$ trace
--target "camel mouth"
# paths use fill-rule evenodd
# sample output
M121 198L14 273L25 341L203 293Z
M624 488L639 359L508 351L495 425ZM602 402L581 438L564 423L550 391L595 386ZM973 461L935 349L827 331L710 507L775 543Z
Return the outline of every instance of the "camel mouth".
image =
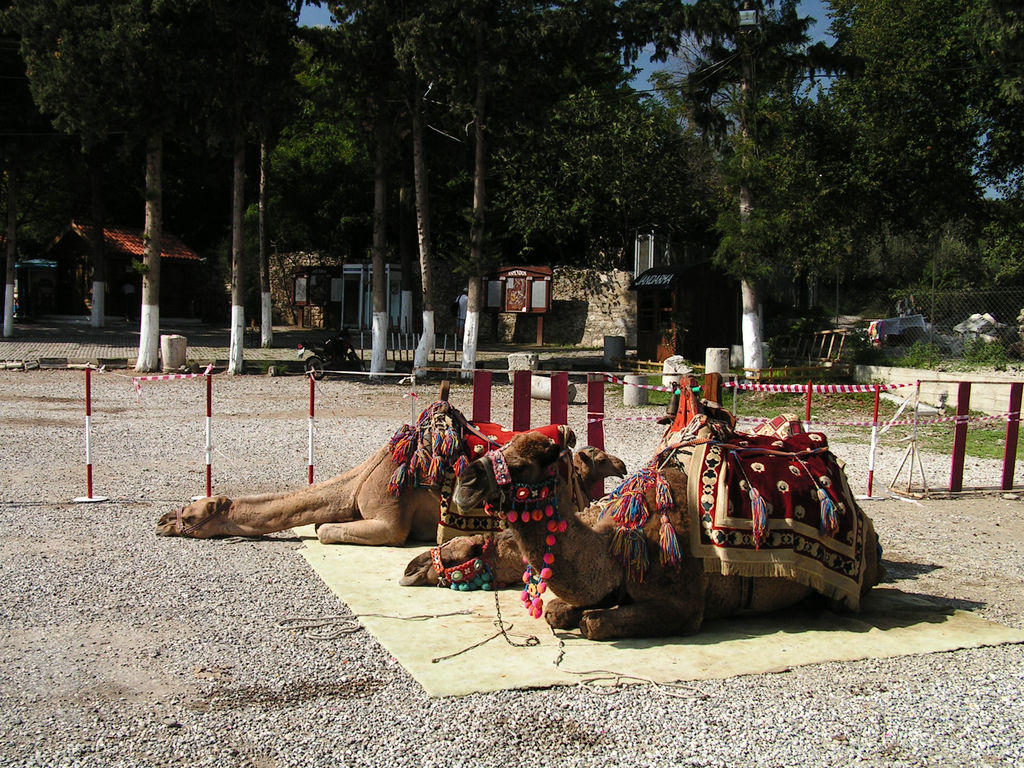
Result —
M156 525L156 534L160 536L177 536L176 524L177 518L175 513L165 513L158 521Z

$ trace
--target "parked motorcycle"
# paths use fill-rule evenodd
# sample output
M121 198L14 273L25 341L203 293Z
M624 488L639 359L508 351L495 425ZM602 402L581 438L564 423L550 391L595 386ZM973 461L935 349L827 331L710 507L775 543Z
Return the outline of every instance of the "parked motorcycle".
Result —
M306 352L311 352L309 357L304 358L304 368L306 373L313 376L316 381L322 379L325 373L363 371L362 361L352 345L350 336L346 331L339 335L329 338L322 347L315 347L302 344L298 344L298 354L301 359Z

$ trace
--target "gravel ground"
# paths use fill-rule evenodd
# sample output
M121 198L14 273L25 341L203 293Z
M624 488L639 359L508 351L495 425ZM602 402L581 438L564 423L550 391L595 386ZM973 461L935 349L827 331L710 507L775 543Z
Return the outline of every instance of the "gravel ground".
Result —
M156 518L204 489L204 386L198 381L145 383L139 398L124 371L93 376L92 454L95 494L111 497L105 504L74 504L71 499L85 494L83 379L79 371L0 372L0 422L3 428L0 554L0 763L4 766L456 766L723 766L1024 766L1024 644L875 661L797 667L782 673L659 687L643 683L604 690L577 686L432 700L375 640L360 628L325 641L281 625L287 619L351 616L298 555L301 543L287 531L253 541L198 541L154 536ZM863 501L883 540L891 582L906 591L928 594L993 620L1024 629L1024 529L1021 500L988 494L917 502L889 499ZM230 494L301 487L306 480L307 386L302 378L218 377L214 384L214 490ZM412 415L409 387L324 381L317 391L316 477L327 478L363 458ZM636 419L607 423L607 447L634 468L653 453L659 427ZM867 446L832 440L858 494L866 489ZM904 445L887 435L876 465L876 494L890 480L903 456ZM970 460L964 474L967 487L997 485L999 464ZM922 459L932 485L948 481L949 458L927 455ZM494 420L510 423L510 386L494 388ZM573 404L569 420L585 444L586 406ZM451 402L469 411L470 391L455 386ZM434 398L436 384L420 388L422 405ZM637 414L609 402L612 418ZM543 421L547 403L537 402L533 421Z

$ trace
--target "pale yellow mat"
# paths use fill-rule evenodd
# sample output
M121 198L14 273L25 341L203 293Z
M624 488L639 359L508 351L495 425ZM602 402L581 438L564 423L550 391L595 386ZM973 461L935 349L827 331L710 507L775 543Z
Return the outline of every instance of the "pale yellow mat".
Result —
M532 620L521 606L517 589L499 592L500 609L492 592L463 592L427 587L400 587L397 582L409 561L425 547L400 548L320 545L309 526L296 531L308 544L302 554L335 594L346 603L364 625L423 687L429 696L455 696L506 689L572 685L585 681L601 684L649 681L664 683L770 672L804 664L929 653L971 647L1024 642L1024 632L981 619L963 611L949 611L929 601L888 588L874 590L858 616L839 616L824 610L805 610L794 616L775 615L750 619L711 622L693 637L595 642L585 640L576 632L552 632L544 620ZM495 625L499 609L507 637Z

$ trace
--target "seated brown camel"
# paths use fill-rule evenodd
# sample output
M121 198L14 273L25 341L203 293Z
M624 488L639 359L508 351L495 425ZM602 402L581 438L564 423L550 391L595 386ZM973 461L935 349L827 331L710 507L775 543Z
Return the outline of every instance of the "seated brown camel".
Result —
M686 449L712 455L711 463L698 463L678 446L664 451L599 503L603 514L590 526L564 501L568 495L556 467L561 451L555 442L542 435L524 434L471 463L459 476L452 499L462 506L481 506L506 517L510 534L527 561L523 598L532 616L544 614L550 626L559 629L579 628L587 639L679 635L698 632L705 620L746 612L765 612L789 608L815 591L856 611L862 595L881 579L880 550L871 522L857 506L834 457L817 446L824 436L803 435L799 447L780 440L702 431ZM780 491L771 493L763 483L732 477L725 471L734 454L744 460L736 471L765 475ZM805 481L825 492L817 510L790 491ZM782 462L777 477L767 466L769 456ZM548 585L558 597L543 602ZM554 509L549 501L553 494L559 500ZM754 515L740 513L744 503Z
M156 525L158 535L203 538L230 536L257 536L314 523L321 543L399 546L408 540L435 541L446 477L453 483L454 473L494 440L506 440L512 436L496 425L474 425L444 399L426 408L415 426L406 425L361 464L333 478L296 491L237 497L217 496L199 499L179 510L163 514ZM540 429L547 435L556 436L571 447L576 439L569 427L552 425Z
M487 584L494 586L508 586L520 583L523 570L523 557L510 530L505 529L495 534L478 534L457 537L418 555L411 560L400 580L401 586L460 586L450 577L457 572L461 574L483 569L488 575ZM564 490L572 496L572 508L585 520L592 511L595 516L590 522L596 522L596 514L599 508L590 506L594 499L591 493L607 477L625 477L626 467L620 458L588 445L572 454L572 472ZM479 560L482 564L474 568L473 564Z

